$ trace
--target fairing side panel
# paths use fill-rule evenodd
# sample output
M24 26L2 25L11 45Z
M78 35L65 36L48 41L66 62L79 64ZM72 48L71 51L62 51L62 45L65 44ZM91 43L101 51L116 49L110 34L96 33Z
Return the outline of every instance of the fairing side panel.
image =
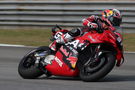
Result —
M73 69L72 69L67 65L68 64L64 62L63 59L64 58L65 58L61 51L60 52L61 48L56 54L54 59L51 64L48 64L45 68L54 75L59 76L74 76L78 75L78 69L77 68Z

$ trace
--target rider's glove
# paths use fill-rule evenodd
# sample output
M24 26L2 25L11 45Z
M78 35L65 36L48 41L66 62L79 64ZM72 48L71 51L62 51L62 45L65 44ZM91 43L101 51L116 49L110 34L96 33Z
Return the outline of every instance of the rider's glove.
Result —
M95 23L92 23L90 22L86 25L92 29L97 29L98 27L99 26Z

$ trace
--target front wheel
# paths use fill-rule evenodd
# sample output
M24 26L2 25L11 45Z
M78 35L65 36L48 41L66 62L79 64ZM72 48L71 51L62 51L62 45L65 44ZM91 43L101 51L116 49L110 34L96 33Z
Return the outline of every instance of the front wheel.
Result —
M35 60L36 62L34 55L35 53L40 52L47 51L48 49L48 47L44 46L42 47L40 47L31 51L26 55L25 55L21 61L20 62L18 68L18 72L21 77L25 79L33 79L38 77L42 75L43 74L43 70L42 72L35 64Z
M86 82L91 81L97 81L107 75L113 68L115 64L116 60L115 56L111 53L104 53L99 59L97 63L92 66L89 66L90 70L89 68L89 71L87 71L86 67L82 66L80 69L80 78L84 81L88 81Z

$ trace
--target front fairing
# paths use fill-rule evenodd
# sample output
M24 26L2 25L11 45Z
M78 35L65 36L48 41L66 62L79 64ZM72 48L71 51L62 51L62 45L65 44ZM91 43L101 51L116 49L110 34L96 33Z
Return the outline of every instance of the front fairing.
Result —
M111 43L116 44L113 42L116 42L116 37L114 33L109 30L106 30L102 33L98 33L95 31L91 31L86 33L82 36L76 39L83 40L87 40L91 43L93 44L102 43Z
M109 46L114 47L115 50L113 50L117 52L116 56L117 62L117 64L115 65L120 66L122 62L123 57L124 59L123 52L124 51L120 50L120 49L116 42L117 42L117 39L119 35L119 39L120 37L122 41L122 38L122 36L120 34L120 33L113 32L109 30L105 30L103 33L91 32L86 33L85 35L77 39L84 40L88 40L90 44L100 44L101 43L105 45L111 45ZM120 42L123 43L121 42L123 41Z
M91 43L103 43L103 41L101 39L103 35L103 33L91 32L87 32L87 33L78 39L83 40L87 40Z

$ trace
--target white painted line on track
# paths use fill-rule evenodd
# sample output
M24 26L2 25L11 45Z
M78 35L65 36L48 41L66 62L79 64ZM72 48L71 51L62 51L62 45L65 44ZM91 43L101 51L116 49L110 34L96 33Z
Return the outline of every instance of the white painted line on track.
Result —
M135 52L130 52L126 51L123 53L128 53L135 54Z
M1 47L16 47L20 48L18 47L23 48L37 48L33 46L30 46L20 45L8 44L0 44Z
M35 48L37 47L31 46L20 45L8 44L0 44L0 46L7 47L20 47L31 48ZM125 51L124 52L124 53L128 53L135 54L135 52Z
M6 46L17 47L26 47L23 45L19 45L7 44L0 44L0 46Z

